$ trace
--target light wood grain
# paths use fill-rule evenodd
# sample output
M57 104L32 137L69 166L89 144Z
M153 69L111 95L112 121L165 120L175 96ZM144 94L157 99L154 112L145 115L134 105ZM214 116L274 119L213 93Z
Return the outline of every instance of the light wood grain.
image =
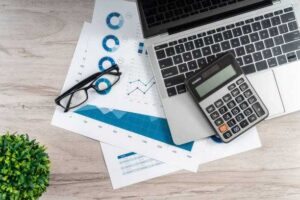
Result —
M183 171L118 190L113 192L98 142L83 137L51 126L50 123L54 109L53 99L59 94L84 21L90 21L94 4L93 0L0 0L0 131L4 132L8 130L21 133L27 133L47 146L52 161L51 170L51 182L48 190L41 199L50 200L127 199L215 199L229 200L236 199L281 199L300 200L300 112L295 114L265 122L259 126L260 135L264 146L260 149L210 163L202 166L197 174L190 173Z

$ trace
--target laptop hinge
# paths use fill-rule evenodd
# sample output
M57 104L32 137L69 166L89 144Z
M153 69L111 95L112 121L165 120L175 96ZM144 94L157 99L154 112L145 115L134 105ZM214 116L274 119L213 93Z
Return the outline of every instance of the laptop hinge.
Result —
M244 13L252 11L262 7L269 6L273 4L271 0L267 0L267 1L260 2L246 7L228 11L227 12L205 18L185 24L170 28L169 30L168 28L168 34L171 35L180 32L203 25L213 22L221 20ZM273 0L274 1L281 1L279 0Z
M274 4L278 4L281 3L281 0L272 0L273 4L274 6Z
M163 33L158 36L161 37L163 37L161 38L169 36L169 33L167 32L165 33Z

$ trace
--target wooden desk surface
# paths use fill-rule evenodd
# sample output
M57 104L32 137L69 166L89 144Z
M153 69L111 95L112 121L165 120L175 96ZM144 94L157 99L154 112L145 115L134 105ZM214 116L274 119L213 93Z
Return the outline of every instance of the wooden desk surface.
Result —
M84 21L90 21L94 4L93 0L0 0L0 131L7 131L27 133L33 138L37 138L41 143L46 145L52 161L50 186L41 199L50 200L58 200L62 199L73 200L104 199L203 199L221 199L225 200L240 199L291 199L300 200L300 113L295 114L265 122L258 127L263 145L261 149L256 150L238 155L201 166L197 174L190 173L183 171L118 190L113 191L98 142L51 126L50 123L54 109L53 99L58 95L63 83Z

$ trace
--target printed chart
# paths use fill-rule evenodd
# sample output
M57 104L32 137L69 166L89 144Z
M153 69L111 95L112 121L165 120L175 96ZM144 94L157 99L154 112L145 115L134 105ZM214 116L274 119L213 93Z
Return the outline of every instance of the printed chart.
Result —
M156 83L153 76L148 59L148 54L144 43L135 3L129 2L122 2L122 8L119 0L114 0L110 2L110 7L106 5L99 5L104 2L100 0L95 3L102 7L100 9L95 8L93 19L93 25L101 27L101 30L97 31L98 34L90 39L89 51L93 52L97 52L97 55L90 56L86 64L93 67L97 63L99 70L102 71L113 65L118 64L122 73L120 83L110 92L110 97L103 100L103 105L106 107L110 107L111 103L111 99L114 99L114 108L125 111L129 111L157 116L164 117L162 110L161 102L156 87Z
M173 143L166 119L165 119L154 81L145 50L140 54L138 50L141 39L136 36L140 34L140 30L135 24L139 24L136 10L135 4L131 2L126 2L126 6L117 4L114 9L104 10L101 6L101 16L96 19L101 19L102 24L95 23L91 27L92 30L89 39L86 57L83 67L78 67L72 70L68 75L65 86L74 84L74 75L77 80L81 80L90 75L98 71L103 71L114 64L118 64L121 71L123 73L119 82L111 90L104 94L100 94L94 91L89 91L89 101L81 107L66 115L57 111L56 116L53 121L54 124L97 140L120 147L125 149L129 147L131 151L138 153L161 162L169 163L187 170L193 171L197 171L198 165L197 157L193 156L198 154L200 150L196 144L192 143L181 146L177 146ZM67 118L68 122L60 123L62 118ZM112 84L107 80L100 80L105 84ZM115 0L112 3L118 2Z
M107 108L100 108L91 105L87 105L75 111L75 113L79 114L88 118L92 119L126 130L140 135L163 143L169 145L188 151L191 151L193 146L193 142L178 146L173 143L167 121L166 119L136 113L120 111L121 110L111 110Z
M102 150L107 167L111 178L111 182L114 189L120 188L129 185L133 184L153 178L172 173L180 169L166 164L162 162L131 152L126 151L112 146L107 144L101 143Z
M146 168L151 168L151 167L163 164L162 162L150 158L144 157L146 156L139 155L133 152L128 152L130 153L123 154L118 156L117 158L119 161L121 171L122 169L122 174L125 175L134 173L138 171L144 170Z

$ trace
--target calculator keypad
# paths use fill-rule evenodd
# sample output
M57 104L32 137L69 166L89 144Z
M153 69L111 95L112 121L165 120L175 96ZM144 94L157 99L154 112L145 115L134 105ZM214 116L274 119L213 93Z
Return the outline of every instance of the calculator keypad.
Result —
M245 118L243 114L238 114L240 115L237 115L235 119L239 122L243 120Z
M235 82L231 84L227 87L228 91L226 95L226 93L219 99L212 104L207 107L206 110L209 114L211 119L214 123L216 127L223 137L227 140L238 135L242 133L243 129L247 129L257 121L260 117L266 115L265 111L258 100L255 93L252 88L249 84L244 78L240 78Z
M245 116L250 116L253 112L254 111L250 108L247 108L244 112Z
M237 88L235 89L234 89L231 93L233 97L235 97L239 95L240 94L240 90Z
M222 100L221 99L217 101L216 100L215 105L218 109L219 108L222 106L224 105L222 104L224 104Z
M222 118L217 118L219 119L215 120L215 125L218 126L222 125L224 122Z
M244 97L241 95L239 95L239 96L235 98L235 99L238 104L242 102L243 100L244 102Z
M241 130L239 126L238 125L232 128L232 132L235 134L239 132Z
M245 92L244 91L244 96L247 98L251 97L253 94L251 90L250 89L248 90Z
M224 106L219 109L220 114L225 114L228 110L226 106Z
M229 127L234 127L232 126L236 125L236 121L233 119L232 119L227 122L227 123Z
M234 116L238 114L239 112L240 114L240 109L237 107L236 107L231 110L233 111L231 111Z
M229 139L232 135L233 134L229 131L223 134L223 135L225 139Z
M227 105L229 109L231 109L236 106L236 103L234 101L230 101Z
M229 94L225 95L223 98L224 102L226 102L226 103L232 99L232 96Z
M243 91L247 90L249 88L247 84L245 83L244 83L240 86L240 90Z
M260 117L264 115L265 115L265 113L263 109L259 103L258 102L254 104L253 107L254 110L258 117Z
M237 87L236 86L234 83L232 84L227 88L230 90L232 90Z
M217 111L211 114L212 121L213 120L215 120L220 117L219 113Z
M252 114L254 115L251 115L248 119L250 123L251 123L257 120L257 119L256 115Z
M208 113L213 113L211 112L215 111L215 107L212 105L206 108L206 109Z

